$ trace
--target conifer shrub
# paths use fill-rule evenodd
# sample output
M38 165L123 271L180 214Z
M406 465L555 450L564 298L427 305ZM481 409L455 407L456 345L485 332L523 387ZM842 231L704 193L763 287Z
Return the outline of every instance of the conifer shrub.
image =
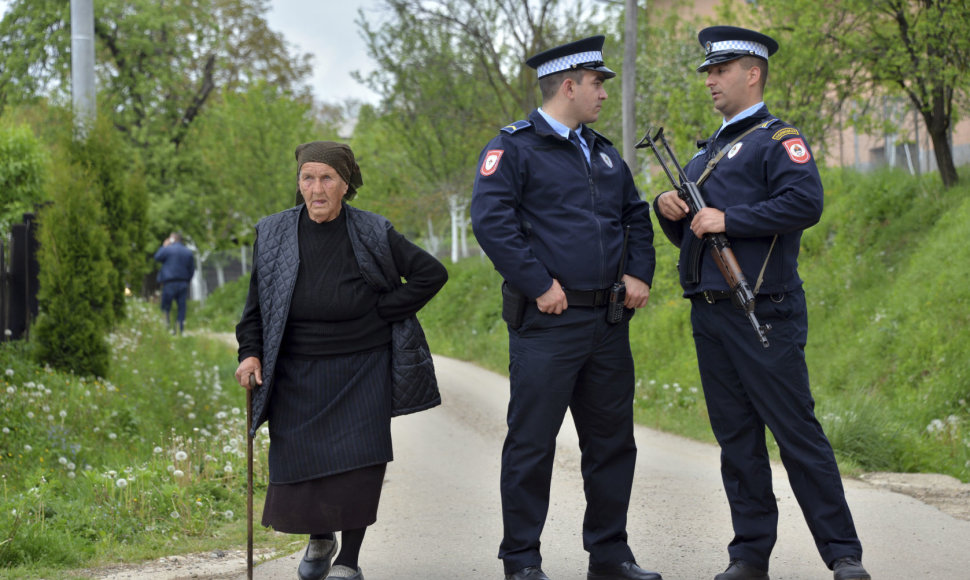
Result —
M137 156L130 149L107 115L103 115L91 126L85 139L73 139L68 146L72 160L89 172L94 184L97 199L103 209L102 218L110 238L108 257L113 266L109 280L114 317L119 320L125 316L125 288L139 283L152 266L149 256L143 251L148 242L148 231L146 220L148 194L144 173Z
M39 303L39 316L31 332L31 340L35 342L35 354L39 361L57 369L72 371L81 375L106 376L109 364L109 347L105 339L113 323L112 293L111 282L114 270L108 256L110 237L104 225L104 219L95 183L90 174L78 167L66 164L55 167L51 183L52 204L41 211L38 221Z

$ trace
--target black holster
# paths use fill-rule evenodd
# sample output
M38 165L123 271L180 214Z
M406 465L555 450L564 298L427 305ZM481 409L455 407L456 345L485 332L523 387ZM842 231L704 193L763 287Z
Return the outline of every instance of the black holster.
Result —
M524 294L513 287L507 281L503 281L501 288L502 296L502 318L512 330L518 329L522 325L526 305L528 299Z

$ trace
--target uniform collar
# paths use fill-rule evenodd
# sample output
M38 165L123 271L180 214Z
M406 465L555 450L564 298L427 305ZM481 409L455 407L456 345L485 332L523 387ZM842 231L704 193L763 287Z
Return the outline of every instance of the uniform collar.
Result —
M730 121L724 120L721 127L722 131L726 127L733 124L738 123L749 117L753 116L761 108L765 107L763 100L742 111L733 117Z
M724 123L710 139L704 143L712 143L720 137L740 133L755 123L761 122L771 115L763 102L744 110L733 118L730 123Z
M570 128L554 118L544 111L543 111L541 107L536 109L536 111L541 118L546 121L547 124L552 131L563 138L568 140L571 129ZM577 130L578 134L582 134L583 126L582 123Z

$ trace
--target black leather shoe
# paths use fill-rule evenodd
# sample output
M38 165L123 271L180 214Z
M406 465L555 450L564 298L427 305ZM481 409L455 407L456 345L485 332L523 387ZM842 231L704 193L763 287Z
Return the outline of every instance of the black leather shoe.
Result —
M305 554L298 567L298 576L300 580L324 580L331 569L331 562L337 551L337 542L335 538L331 544L331 548L324 556L310 559L308 557L309 545Z
M550 580L548 576L537 566L530 566L509 574L504 575L506 580Z
M741 560L732 560L725 571L715 576L714 580L770 580L767 571L761 570L747 564Z
M871 580L871 577L863 567L860 560L854 557L845 557L837 560L833 566L834 576L834 580Z
M587 577L588 580L662 580L662 576L658 573L642 569L633 560L606 567L595 567L590 566Z

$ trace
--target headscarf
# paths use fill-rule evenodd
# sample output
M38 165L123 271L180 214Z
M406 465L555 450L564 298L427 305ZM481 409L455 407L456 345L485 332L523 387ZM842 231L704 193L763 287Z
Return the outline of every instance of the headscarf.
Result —
M316 162L326 164L333 168L348 185L348 190L343 199L350 200L355 196L357 188L362 186L362 176L352 151L348 145L331 141L314 141L299 145L295 151L298 168L297 176L299 181L299 172L305 162ZM301 198L298 185L297 198L299 204Z

